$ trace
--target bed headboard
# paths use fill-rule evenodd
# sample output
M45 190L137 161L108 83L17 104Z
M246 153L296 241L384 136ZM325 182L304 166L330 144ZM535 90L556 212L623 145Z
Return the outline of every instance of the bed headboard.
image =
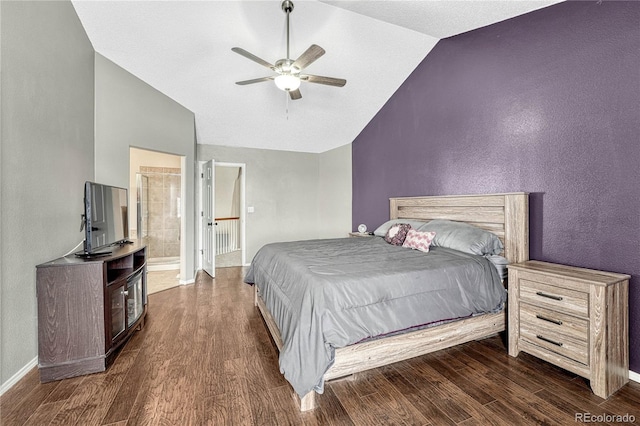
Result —
M529 259L529 240L528 193L516 193L440 196L433 196L390 198L390 219L416 219L423 220L444 219L468 223L495 233L502 241L504 245L504 256L512 263L521 262Z

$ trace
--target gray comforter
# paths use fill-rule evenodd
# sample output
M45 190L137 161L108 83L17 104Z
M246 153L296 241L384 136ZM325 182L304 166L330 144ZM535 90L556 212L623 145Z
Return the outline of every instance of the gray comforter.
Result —
M303 241L269 244L260 249L254 258L245 277L246 282L257 286L266 305L278 325L283 341L279 359L280 369L299 396L303 396L311 390L323 391L323 376L333 363L335 349L364 340L399 331L502 309L507 296L496 270L486 258L436 246L428 253L390 245L378 237Z

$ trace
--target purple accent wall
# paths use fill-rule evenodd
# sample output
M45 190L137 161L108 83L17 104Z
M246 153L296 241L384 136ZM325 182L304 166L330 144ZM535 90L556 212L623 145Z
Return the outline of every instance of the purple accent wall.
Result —
M564 2L532 13L440 41L353 142L353 228L363 222L372 230L388 218L388 198L398 196L435 195L530 191L530 258L630 274L630 338L631 370L640 373L640 48L640 1Z

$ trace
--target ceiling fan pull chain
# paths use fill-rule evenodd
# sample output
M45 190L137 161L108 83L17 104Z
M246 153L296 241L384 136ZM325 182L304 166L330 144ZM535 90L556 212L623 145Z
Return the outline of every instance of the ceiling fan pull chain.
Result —
M289 116L288 104L289 102L289 93L287 92L285 92L285 105L286 119L288 122Z

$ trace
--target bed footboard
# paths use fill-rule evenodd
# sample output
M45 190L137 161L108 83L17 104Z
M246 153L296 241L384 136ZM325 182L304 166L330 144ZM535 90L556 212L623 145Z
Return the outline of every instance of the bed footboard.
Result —
M346 376L447 348L471 341L485 338L505 330L505 311L493 314L487 314L382 339L352 345L336 349L334 365L326 372L324 377L326 381ZM255 294L255 302L278 349L281 350L283 343L279 330L272 316L269 312L256 287ZM292 391L293 396L299 404L301 412L316 409L316 392L312 391L301 398Z

